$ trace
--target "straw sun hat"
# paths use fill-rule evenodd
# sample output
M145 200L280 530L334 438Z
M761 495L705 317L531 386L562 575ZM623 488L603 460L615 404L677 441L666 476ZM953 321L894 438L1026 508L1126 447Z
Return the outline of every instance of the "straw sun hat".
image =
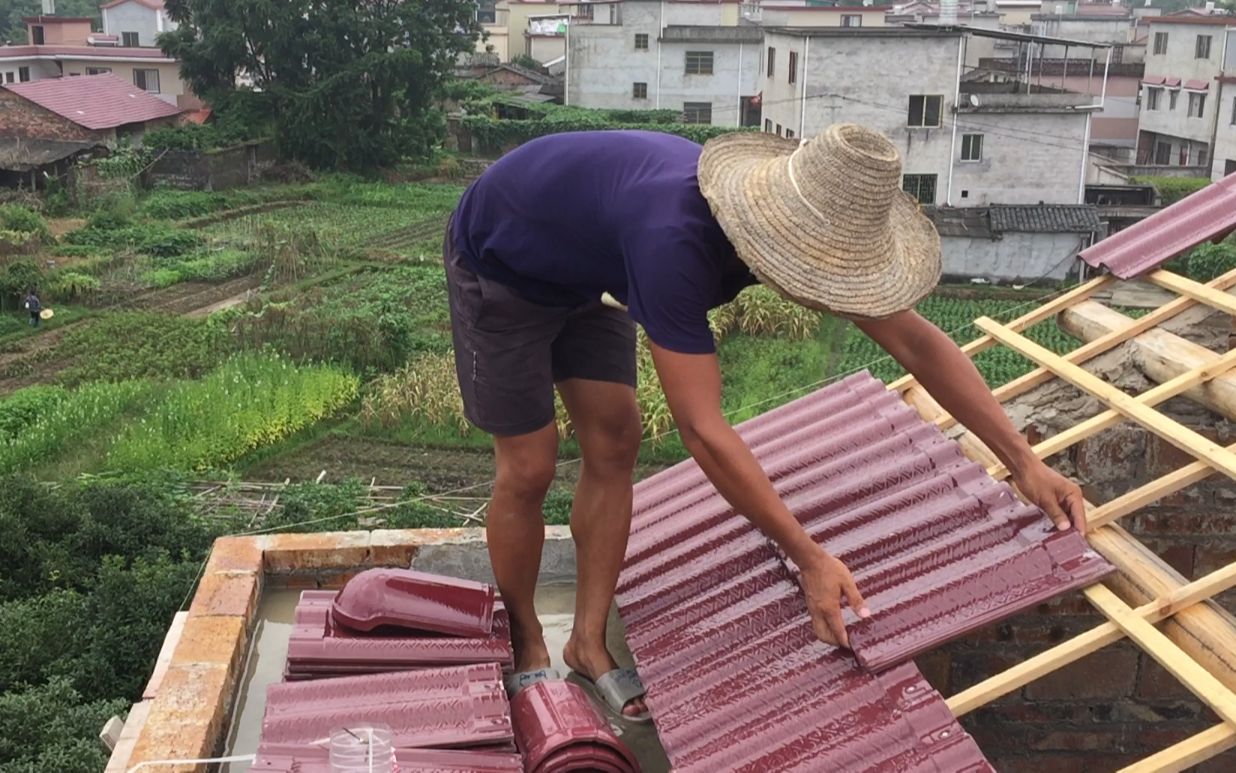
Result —
M797 303L851 317L880 318L911 308L934 288L941 275L939 235L914 198L901 191L901 163L896 148L883 135L853 124L837 124L803 144L763 133L732 133L707 142L697 168L700 189L737 253L761 281Z

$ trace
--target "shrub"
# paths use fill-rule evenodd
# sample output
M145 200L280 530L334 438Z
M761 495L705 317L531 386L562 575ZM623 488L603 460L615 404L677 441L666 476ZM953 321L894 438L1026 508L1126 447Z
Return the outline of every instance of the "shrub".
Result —
M1209 185L1211 180L1204 178L1173 177L1161 176L1144 176L1132 178L1132 182L1144 185L1148 184L1154 186L1158 192L1164 205L1170 205Z
M44 287L49 296L62 301L69 301L81 299L88 297L99 290L101 286L100 280L95 276L74 271L61 271L50 276L44 283Z
M139 213L147 217L162 219L185 219L203 216L228 207L230 202L225 195L216 192L163 190L151 193L138 207Z
M97 739L98 730L109 717L124 713L130 701L121 698L85 702L67 678L56 678L45 684L16 691L0 693L0 723L6 730L0 737L0 773L29 773L33 771L55 771L59 773L96 773L106 765L107 757Z
M220 281L249 273L259 261L258 256L252 252L238 249L220 249L207 251L197 251L176 258L161 260L157 267L150 269L142 275L142 281L151 287L166 287L186 281Z
M70 393L48 410L40 412L34 420L0 444L0 472L10 472L28 468L32 464L62 455L71 447L79 444L83 439L101 431L120 415L136 406L152 392L149 384L136 382L125 382L114 384L93 384L82 387ZM0 403L0 407L15 398L11 397Z
M1192 278L1198 281L1207 282L1231 270L1236 267L1236 243L1230 241L1219 244L1213 244L1207 243L1195 248L1187 255L1186 266L1187 274Z
M32 386L15 392L0 402L0 441L5 441L17 435L41 416L53 410L65 400L68 394L61 386Z
M450 425L456 427L462 435L467 433L470 426L463 412L463 405L456 376L453 355L426 353L416 357L393 373L381 376L374 382L362 401L361 416L367 422L389 426L397 425L410 416L419 417L432 424Z
M201 381L176 383L136 424L130 424L109 450L105 466L115 470L147 470L161 468L200 470L224 465L263 445L277 441L328 416L355 398L359 381L354 376L326 366L298 367L283 358L262 354L248 354L236 356Z
M27 207L9 204L0 206L0 229L31 234L39 240L45 243L53 241L45 220L41 214Z
M66 234L65 240L71 244L117 250L130 249L136 252L163 258L181 256L199 247L203 241L200 235L192 231L174 228L163 224L135 225L120 225L123 221L108 213L96 225L89 222L86 227Z

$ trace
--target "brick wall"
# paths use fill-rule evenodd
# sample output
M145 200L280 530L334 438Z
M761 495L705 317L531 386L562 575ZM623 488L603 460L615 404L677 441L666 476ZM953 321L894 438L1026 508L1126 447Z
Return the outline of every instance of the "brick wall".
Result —
M86 129L31 102L5 89L0 89L0 136L10 138L45 139L67 141L107 141L111 136L111 132Z
M1216 724L1220 720L1147 655L1126 639L1057 671L963 718L964 724L1001 773L1094 773L1113 771ZM979 632L918 659L929 681L947 697L1103 622L1080 593L1042 605L1031 612ZM1195 579L1236 559L1236 486L1217 476L1121 520L1122 525L1186 577ZM1055 465L1082 481L1090 501L1103 502L1188 463L1193 460L1151 433L1123 425L1081 443ZM1236 442L1236 429L1184 400L1172 401L1170 414L1224 445ZM1235 749L1196 767L1200 773L1236 770ZM1218 598L1228 612L1236 608L1236 593Z

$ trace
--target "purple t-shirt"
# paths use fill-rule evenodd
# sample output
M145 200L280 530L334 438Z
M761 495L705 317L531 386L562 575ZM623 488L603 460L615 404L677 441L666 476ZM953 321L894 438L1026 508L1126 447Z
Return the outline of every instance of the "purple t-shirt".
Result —
M632 318L642 325L652 342L680 353L708 353L716 350L706 312L733 299L742 288L756 281L736 254L698 188L696 173L701 146L686 139L656 132L606 131L557 134L533 140L506 154L467 189L455 214L452 236L463 260L475 273L505 284L530 301L545 305L569 306L598 301L606 291L627 307Z

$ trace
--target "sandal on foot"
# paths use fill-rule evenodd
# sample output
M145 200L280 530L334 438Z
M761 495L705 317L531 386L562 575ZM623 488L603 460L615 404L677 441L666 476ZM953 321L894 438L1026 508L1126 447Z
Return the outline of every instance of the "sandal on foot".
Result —
M509 674L504 677L504 686L509 698L513 698L522 690L532 685L542 681L561 680L562 678L558 670L551 667L537 669Z
M642 714L630 715L623 710L632 700L645 697L646 691L637 672L631 668L619 668L610 671L593 680L578 671L573 672L605 705L613 713L620 719L635 723L644 724L652 721L651 715L646 709Z

